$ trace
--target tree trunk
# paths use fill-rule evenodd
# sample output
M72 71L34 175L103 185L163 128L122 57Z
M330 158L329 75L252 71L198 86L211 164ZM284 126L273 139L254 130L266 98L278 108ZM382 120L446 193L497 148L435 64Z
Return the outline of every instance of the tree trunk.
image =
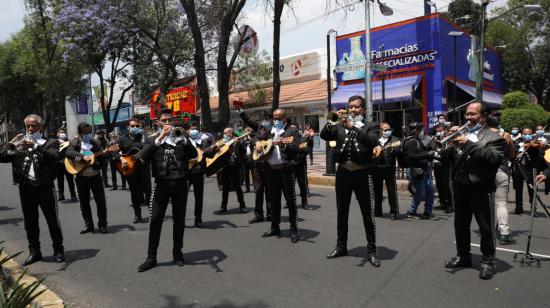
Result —
M196 75L202 118L202 125L206 131L213 132L214 130L210 105L210 100L209 91L206 73L206 66L204 45L200 27L198 21L194 1L192 0L179 0L186 13L188 22L193 36L195 49L194 60L194 66Z
M285 0L274 0L274 26L273 49L273 94L272 109L275 110L279 108L279 101L281 84L279 67L280 65L280 33L281 17L283 9L285 4Z

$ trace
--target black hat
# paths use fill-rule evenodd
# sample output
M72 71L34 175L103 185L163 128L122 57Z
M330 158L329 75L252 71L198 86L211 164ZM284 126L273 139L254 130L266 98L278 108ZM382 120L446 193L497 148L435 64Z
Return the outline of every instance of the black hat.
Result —
M411 130L416 129L420 129L424 128L424 124L421 122L413 122L409 124L408 127Z

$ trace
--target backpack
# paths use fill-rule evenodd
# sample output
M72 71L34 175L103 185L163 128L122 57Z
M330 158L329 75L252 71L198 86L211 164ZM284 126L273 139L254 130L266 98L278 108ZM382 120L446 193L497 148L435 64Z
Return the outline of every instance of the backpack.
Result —
M401 168L409 168L410 166L410 160L407 156L407 154L405 146L407 142L414 138L414 136L409 136L405 138L404 138L399 147L395 148L394 151L398 165Z

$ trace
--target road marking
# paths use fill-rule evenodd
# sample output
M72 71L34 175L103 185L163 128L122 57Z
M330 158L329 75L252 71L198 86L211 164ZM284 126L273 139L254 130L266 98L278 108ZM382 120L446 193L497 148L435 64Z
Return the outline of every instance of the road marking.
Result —
M496 250L504 251L506 252L519 253L523 253L526 251L521 251L509 249L504 248L496 247ZM548 255L544 255L542 254L530 253L534 256L542 257L545 258L549 258L550 260L550 256ZM481 247L479 246L481 245L472 243L471 245L477 247Z

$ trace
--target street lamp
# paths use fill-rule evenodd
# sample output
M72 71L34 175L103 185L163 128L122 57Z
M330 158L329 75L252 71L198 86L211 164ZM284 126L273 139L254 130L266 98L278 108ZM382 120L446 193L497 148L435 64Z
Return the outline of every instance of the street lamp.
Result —
M327 49L327 110L327 115L332 109L332 105L331 101L332 83L331 78L332 74L331 67L331 60L330 41L331 35L337 35L337 31L331 28L327 33L326 37ZM336 171L335 163L333 157L333 149L329 146L329 142L325 142L326 158L326 166L325 175L335 175Z
M373 122L373 114L372 91L372 57L371 52L370 29L370 2L375 0L363 0L365 5L365 38L366 48L365 55L366 53L365 70L365 99L367 103L367 120ZM385 16L389 16L393 15L393 10L384 3L380 2L380 0L377 0L378 5L381 13Z
M477 51L479 55L479 61L478 76L476 82L476 100L481 102L483 97L484 63L484 34L486 25L515 10L522 8L528 11L536 11L542 9L542 6L538 4L522 5L517 6L510 9L492 18L486 22L486 9L490 1L491 0L482 0L482 13L481 20L480 41L479 46Z
M457 99L456 94L457 82L456 77L457 79L457 39L458 37L463 35L464 32L460 31L452 31L448 33L448 35L453 37L454 43L454 67L453 78L454 82L453 89L453 107L457 107ZM461 119L461 117L458 118Z

